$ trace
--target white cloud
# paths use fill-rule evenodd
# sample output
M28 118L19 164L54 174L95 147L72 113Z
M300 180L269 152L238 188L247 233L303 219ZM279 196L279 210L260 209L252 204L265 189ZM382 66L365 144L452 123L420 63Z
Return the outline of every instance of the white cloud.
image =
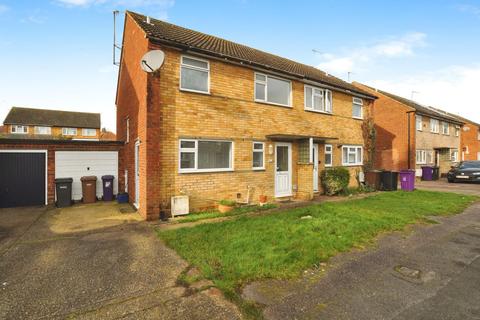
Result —
M349 53L337 55L330 53L320 55L323 60L317 67L332 74L343 74L349 71L354 71L368 66L368 64L379 59L408 57L414 55L414 49L425 46L426 34L418 32L409 33L397 38L388 39L374 44L370 46L365 46L356 48L352 48L345 50Z
M478 83L480 83L480 64L468 66L453 65L438 71L412 75L401 78L389 80L376 80L366 81L369 85L407 98L411 98L412 91L416 91L413 99L425 105L436 107L455 114L459 114L480 123L480 101L478 98Z
M9 9L9 7L5 5L0 4L0 14L2 14L8 11Z
M480 7L475 6L466 4L461 4L463 5L458 5L457 8L459 11L469 13L474 15L478 17L480 17Z

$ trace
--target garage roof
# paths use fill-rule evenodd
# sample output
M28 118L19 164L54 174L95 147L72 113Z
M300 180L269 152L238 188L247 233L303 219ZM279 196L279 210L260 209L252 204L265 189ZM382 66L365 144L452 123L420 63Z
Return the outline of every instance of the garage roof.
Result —
M92 128L101 128L100 113L93 113L77 112L53 110L28 108L12 107L4 121L4 124L31 125L51 126L58 127Z

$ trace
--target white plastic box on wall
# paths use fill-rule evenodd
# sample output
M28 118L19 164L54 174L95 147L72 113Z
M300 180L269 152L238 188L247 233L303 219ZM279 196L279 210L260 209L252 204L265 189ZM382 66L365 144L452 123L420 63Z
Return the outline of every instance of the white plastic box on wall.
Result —
M189 197L185 195L181 196L173 196L171 199L171 210L172 218L179 215L185 215L189 213Z

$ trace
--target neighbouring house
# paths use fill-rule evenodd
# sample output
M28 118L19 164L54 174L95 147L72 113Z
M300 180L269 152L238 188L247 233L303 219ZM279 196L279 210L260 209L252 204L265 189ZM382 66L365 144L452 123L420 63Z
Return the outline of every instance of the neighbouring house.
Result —
M4 125L0 125L0 138L4 133L5 135L6 129L6 127Z
M324 167L345 166L351 173L351 184L356 183L355 179L368 156L365 147L365 120L376 95L356 87L313 67L213 36L205 34L128 11L126 15L117 93L117 139L125 141L119 166L123 177L120 187L129 192L130 200L147 220L158 219L160 210L170 210L171 196L189 195L191 211L212 207L218 200L227 199L256 203L261 195L266 195L269 200L310 199L321 190L319 176ZM163 66L154 73L145 73L140 67L142 56L152 50L162 50L165 56Z
M472 160L480 160L480 124L477 123L470 120L457 115L451 115L456 116L459 120L464 122L460 136L461 144L461 160L471 161Z
M9 137L17 139L62 139L85 140L99 140L100 136L100 128L101 122L99 113L90 113L52 110L29 108L12 107L4 120L5 132L4 137Z
M422 105L414 101L387 92L354 82L355 86L379 97L371 111L376 130L375 155L375 168L391 170L416 169L417 175L421 175L421 166L438 166L442 176L449 171L450 167L460 161L460 136L464 121L439 109Z

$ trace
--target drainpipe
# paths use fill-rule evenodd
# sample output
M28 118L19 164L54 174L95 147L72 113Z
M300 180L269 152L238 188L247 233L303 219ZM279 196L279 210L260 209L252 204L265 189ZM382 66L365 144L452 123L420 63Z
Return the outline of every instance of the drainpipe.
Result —
M411 126L410 115L411 113L415 113L415 111L407 111L407 116L408 138L407 137L408 141L407 143L408 149L407 153L408 155L408 168L410 171L411 167Z

